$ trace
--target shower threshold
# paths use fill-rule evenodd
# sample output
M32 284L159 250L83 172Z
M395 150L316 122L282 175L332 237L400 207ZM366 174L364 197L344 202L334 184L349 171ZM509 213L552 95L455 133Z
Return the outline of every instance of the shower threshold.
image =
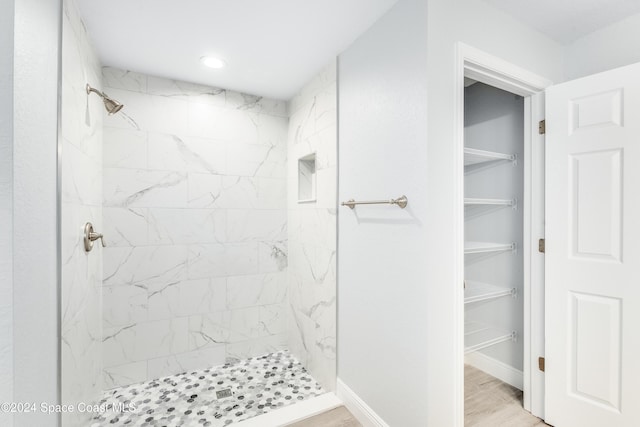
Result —
M324 394L324 390L289 352L285 350L208 369L192 371L106 391L100 404L126 409L122 411L106 412L97 416L91 425L96 426L225 426L255 417Z

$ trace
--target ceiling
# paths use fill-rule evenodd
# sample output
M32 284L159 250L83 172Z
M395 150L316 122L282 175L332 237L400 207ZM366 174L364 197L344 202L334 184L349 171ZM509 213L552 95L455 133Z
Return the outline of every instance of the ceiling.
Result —
M222 0L76 0L100 59L106 65L158 76L204 84L279 99L290 99L299 89L395 4L397 0ZM640 11L640 0L484 0L562 44L568 44L580 37ZM204 55L220 56L228 65L219 71L205 68L198 59Z
M397 0L322 0L316 1L282 0L122 0L76 0L93 43L103 64L147 74L204 84L279 99L289 99L307 82L395 4ZM227 66L220 70L208 69L199 62L202 55L215 55L226 61Z
M640 13L640 0L500 0L484 0L516 18L531 27L547 35L561 44L568 44L581 37L633 14Z

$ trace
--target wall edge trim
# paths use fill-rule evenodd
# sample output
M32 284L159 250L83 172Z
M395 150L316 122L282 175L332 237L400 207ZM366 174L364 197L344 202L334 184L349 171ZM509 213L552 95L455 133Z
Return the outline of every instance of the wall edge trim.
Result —
M337 390L336 392L339 399L343 401L345 406L364 427L389 427L389 425L370 407L350 388L339 378L337 380Z

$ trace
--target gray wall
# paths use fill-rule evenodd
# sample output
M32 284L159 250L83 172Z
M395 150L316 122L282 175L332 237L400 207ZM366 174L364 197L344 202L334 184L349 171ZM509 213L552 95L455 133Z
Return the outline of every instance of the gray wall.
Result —
M57 160L59 53L61 1L16 0L14 75L14 183L13 242L14 366L14 402L45 402L54 404L59 401L58 381L59 367L58 257ZM15 426L52 426L58 423L58 414L30 413L15 416Z
M426 296L426 268L424 254L428 239L422 219L429 207L424 192L426 177L427 138L426 83L427 61L427 3L420 0L401 0L395 7L339 57L339 200L356 199L382 199L406 195L410 201L405 211L391 206L359 206L354 211L342 206L339 211L338 282L338 377L361 398L389 425L411 427L425 424L428 407L425 403L427 375L425 358L428 344L425 304Z
M9 402L13 400L13 343L12 274L13 249L12 236L13 210L13 95L13 54L14 4L13 0L0 2L0 55L3 59L0 63L0 115L0 385L0 402ZM11 427L13 423L13 415L0 411L0 425Z

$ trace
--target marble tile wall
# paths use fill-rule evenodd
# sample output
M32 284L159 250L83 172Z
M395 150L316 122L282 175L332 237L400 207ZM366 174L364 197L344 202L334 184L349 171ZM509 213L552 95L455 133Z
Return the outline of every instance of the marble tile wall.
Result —
M299 92L289 103L290 118L288 140L288 221L289 258L288 279L288 292L289 298L288 313L289 335L288 339L289 349L301 362L325 389L335 390L336 370L336 243L337 187L337 106L336 63L332 62ZM314 153L316 157L316 201L298 204L298 159Z
M288 115L285 103L230 91L104 67L103 78L106 93L126 105L120 114L105 118L103 162L103 207L105 236L103 295L104 301L103 334L104 380L106 389L258 355L286 347L287 255L287 145Z
M100 98L94 95L88 97L84 85L88 83L97 88L101 88L101 66L91 46L83 23L73 0L64 0L62 61L61 158L61 248L62 272L62 403L70 404L98 402L102 391L102 351L101 346L102 324L101 314L102 248L95 248L91 253L85 253L83 243L83 228L87 221L92 222L98 231L102 231L102 130L105 111ZM91 414L63 413L64 426L87 426Z

